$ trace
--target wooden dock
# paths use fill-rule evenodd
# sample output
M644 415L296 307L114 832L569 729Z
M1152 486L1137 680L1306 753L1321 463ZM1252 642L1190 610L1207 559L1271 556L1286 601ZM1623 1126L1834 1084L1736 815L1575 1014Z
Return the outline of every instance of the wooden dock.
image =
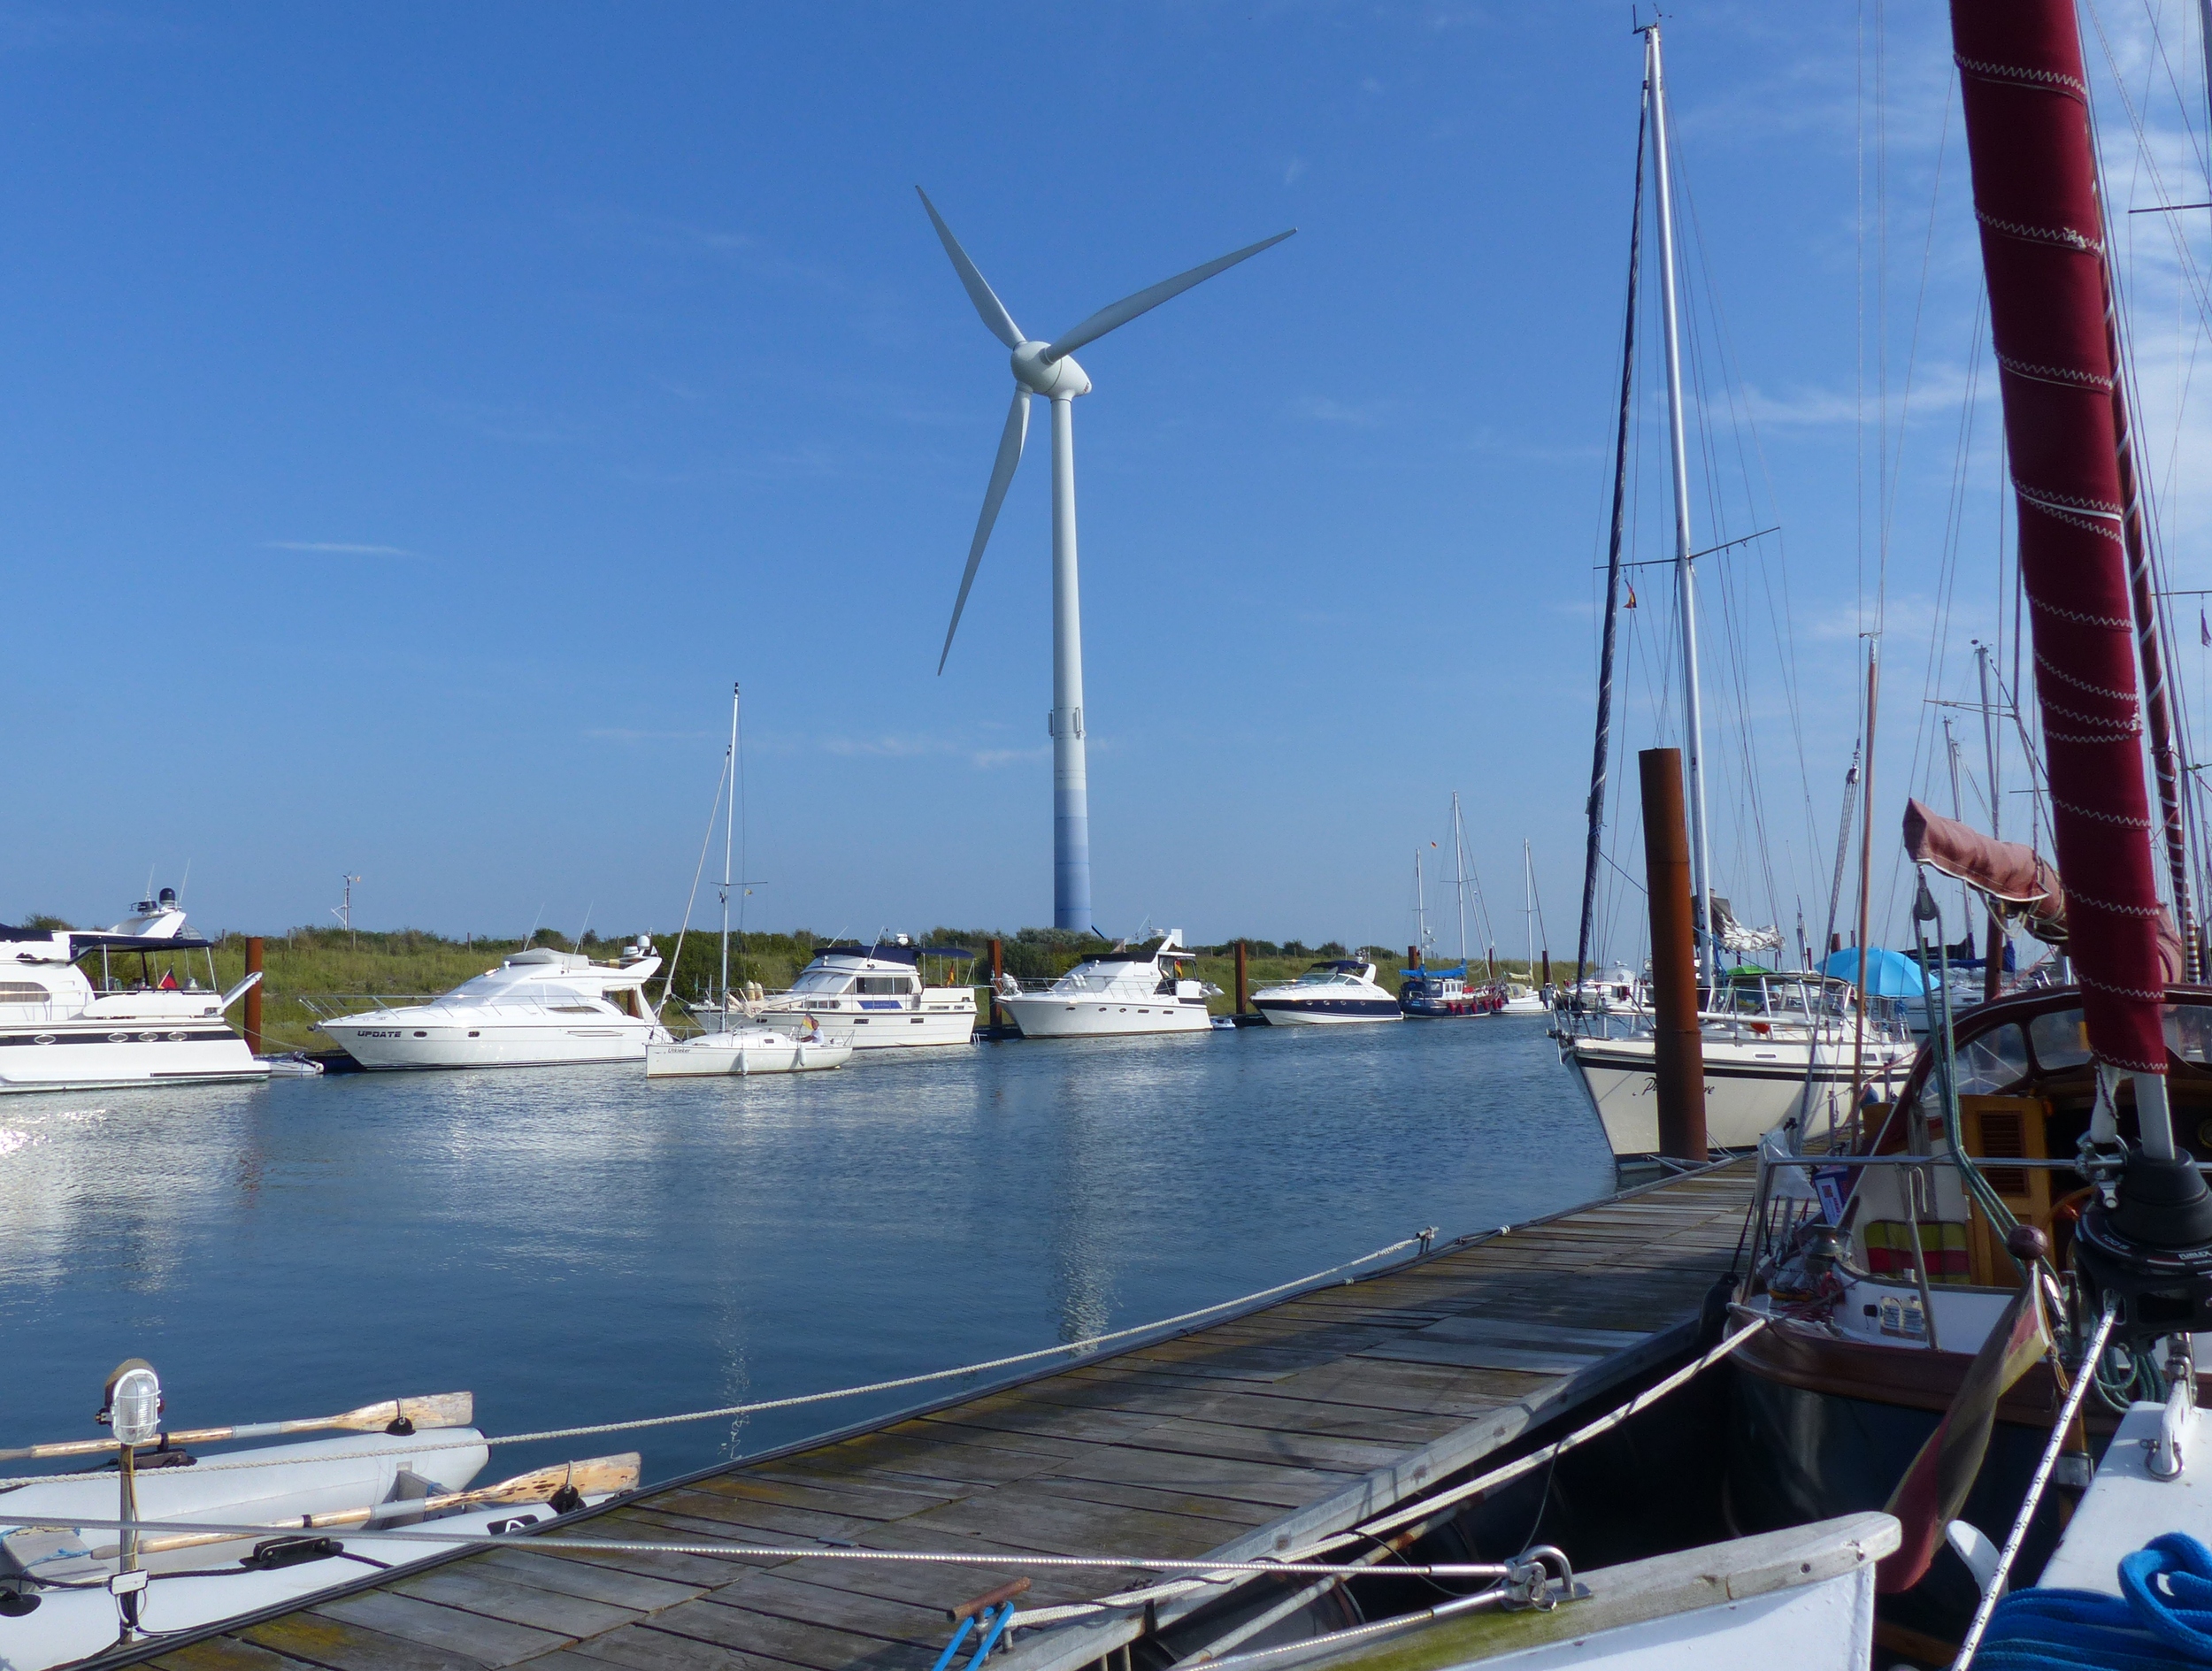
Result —
M995 1553L1257 1559L1354 1523L1465 1470L1535 1426L1677 1357L1694 1342L1701 1301L1733 1257L1753 1186L1750 1164L1739 1161L1451 1245L1373 1277L1313 1291L1156 1343L633 1495L560 1529L620 1540L973 1552L972 1567L713 1557L672 1552L551 1555L522 1540L383 1582L370 1580L306 1608L127 1655L168 1671L480 1671L528 1665L542 1671L927 1671L949 1636L946 1610L1010 1577ZM1126 1614L1018 1635L1008 1671L1060 1671L1097 1660L1144 1629L1141 1615ZM1038 1574L1025 1606L1108 1595L1144 1576L1128 1569Z

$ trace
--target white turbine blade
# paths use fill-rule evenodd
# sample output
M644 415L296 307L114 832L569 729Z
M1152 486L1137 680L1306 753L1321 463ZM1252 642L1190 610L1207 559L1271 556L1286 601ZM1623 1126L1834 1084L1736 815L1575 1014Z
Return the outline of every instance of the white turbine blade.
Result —
M1020 348L1025 338L918 184L916 188L941 241L984 325L1010 349Z
M1049 364L1189 288L1295 234L1294 228L1208 263L1131 295L1096 312L1053 341L1039 358Z
M1002 504L1024 450L1028 418L1029 391L1018 384L1010 410L943 648L938 672L941 676L967 599Z

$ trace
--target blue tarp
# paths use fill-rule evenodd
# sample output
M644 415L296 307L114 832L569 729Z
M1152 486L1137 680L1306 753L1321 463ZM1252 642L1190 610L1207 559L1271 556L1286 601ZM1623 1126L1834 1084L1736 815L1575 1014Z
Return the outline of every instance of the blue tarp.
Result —
M1932 985L1916 962L1893 950L1877 947L1867 948L1866 989L1870 996L1888 997L1925 996ZM1856 984L1859 974L1859 950L1847 948L1831 954L1822 967L1824 974Z

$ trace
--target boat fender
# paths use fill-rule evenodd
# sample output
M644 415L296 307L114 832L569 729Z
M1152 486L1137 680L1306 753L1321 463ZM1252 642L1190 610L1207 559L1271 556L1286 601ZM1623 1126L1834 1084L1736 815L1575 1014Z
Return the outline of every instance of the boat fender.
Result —
M1697 1339L1700 1352L1708 1351L1719 1344L1730 1314L1730 1303L1733 1297L1737 1282L1735 1275L1732 1272L1718 1277L1707 1292L1701 1304Z
M572 1481L565 1483L549 1498L548 1506L557 1514L566 1514L582 1506L585 1499Z
M240 1566L253 1570L270 1571L336 1557L345 1552L339 1539L328 1537L288 1536L258 1542L249 1554L240 1558Z

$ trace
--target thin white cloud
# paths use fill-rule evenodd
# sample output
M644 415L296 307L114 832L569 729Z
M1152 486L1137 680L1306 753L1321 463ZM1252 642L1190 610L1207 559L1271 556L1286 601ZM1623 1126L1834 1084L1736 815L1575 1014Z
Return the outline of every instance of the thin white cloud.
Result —
M581 734L588 739L630 743L657 740L698 740L718 734L696 731L663 731L611 727L588 728Z
M382 544L331 541L270 540L264 542L264 548L319 555L413 557L420 554L403 548Z

